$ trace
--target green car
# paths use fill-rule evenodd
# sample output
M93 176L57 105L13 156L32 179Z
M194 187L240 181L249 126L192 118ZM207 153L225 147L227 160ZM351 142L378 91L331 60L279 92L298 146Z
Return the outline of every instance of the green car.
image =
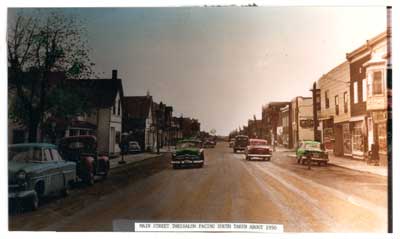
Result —
M316 141L301 141L296 151L297 164L311 164L311 162L317 162L319 166L320 165L322 164L327 165L328 161L329 161L328 154L325 150L321 149L321 143Z
M21 144L8 145L8 175L9 199L11 204L16 201L22 201L22 206L34 210L38 208L40 198L57 193L61 193L67 196L70 184L76 180L76 166L74 162L64 161L60 155L55 145L42 143L27 143Z
M177 168L187 166L192 166L203 167L204 163L204 151L202 147L202 142L199 140L183 140L178 142L176 146L176 150L174 151L172 156L171 163L174 169Z

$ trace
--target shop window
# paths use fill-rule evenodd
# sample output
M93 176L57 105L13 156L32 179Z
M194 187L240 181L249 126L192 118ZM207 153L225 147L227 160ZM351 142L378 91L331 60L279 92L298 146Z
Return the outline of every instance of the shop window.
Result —
M353 150L358 151L363 151L364 149L364 145L362 131L362 122L357 122L354 124L353 131Z
M377 72L373 72L373 93L374 95L378 94L382 94L383 92L382 72L380 71L375 71Z
M387 151L387 134L386 123L381 123L376 127L378 127L377 134L378 132L378 137L379 151L382 152L386 153Z
M300 120L300 127L305 128L313 128L314 124L313 125L313 120L309 119L305 120Z

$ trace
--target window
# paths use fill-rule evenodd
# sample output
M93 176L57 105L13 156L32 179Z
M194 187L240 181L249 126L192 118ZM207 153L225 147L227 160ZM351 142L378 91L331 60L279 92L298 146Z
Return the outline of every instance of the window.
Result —
M69 136L77 136L79 132L77 129L70 129L69 132Z
M325 108L329 108L329 90L326 90L325 93Z
M300 120L300 127L305 128L313 128L314 124L313 125L313 120L309 119L305 120Z
M381 71L375 71L377 72L373 72L373 93L374 95L378 94L382 94L383 92L382 73Z
M363 79L362 82L362 100L365 101L366 101L367 95L367 88L366 79Z
M357 104L358 102L358 83L356 82L354 82L353 85L354 104Z
M44 161L52 161L52 157L51 156L50 151L51 150L47 149L42 150L44 151Z
M337 94L335 97L335 111L336 115L339 115L339 97Z
M116 113L116 108L114 104L112 108L113 115L117 114Z
M356 122L354 123L353 132L353 150L356 151L363 151L364 149L364 144L362 130L362 122Z
M62 158L56 149L51 149L51 153L53 158L53 160L57 161L61 161L62 159Z
M386 123L381 123L377 125L377 127L379 151L385 153L387 152L387 134Z
M343 93L344 103L344 113L347 113L348 111L348 93L346 92Z

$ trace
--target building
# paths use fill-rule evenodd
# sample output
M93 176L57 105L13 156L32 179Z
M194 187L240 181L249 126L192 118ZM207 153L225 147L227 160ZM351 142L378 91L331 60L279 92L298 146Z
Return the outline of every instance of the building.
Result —
M276 140L278 138L277 135L277 130L279 122L279 118L280 110L283 107L287 106L290 102L271 102L262 107L262 121L263 133L261 137L265 139L267 139L268 142L272 142L272 140Z
M93 107L92 113L79 116L67 123L67 126L65 132L65 136L90 135L95 135L97 139L97 147L99 152L107 154L111 156L120 155L120 150L119 145L121 138L122 126L123 108L121 100L124 96L122 82L117 75L117 70L112 70L112 79L72 79L68 80L68 84L85 91L87 96ZM59 123L59 119L55 121Z
M254 116L254 118L253 120L249 119L248 122L248 130L247 134L249 138L261 138L262 134L262 120L257 120Z
M313 102L312 97L307 97L297 96L291 101L290 105L291 111L290 110L292 124L292 128L291 135L294 147L297 147L300 141L305 140L314 140L314 133L313 126L314 128L313 113Z
M123 131L127 133L129 140L133 141L137 141L141 147L145 151L153 151L157 148L156 133L156 126L154 117L153 102L152 96L148 94L145 96L134 96L124 97L123 100L124 110Z
M350 101L349 103L350 95L350 67L348 61L342 63L321 77L317 82L317 86L321 95L318 119L319 127L321 129L321 137L326 149L334 152L338 156L344 156L342 155L351 156L352 154L352 140L350 128Z
M388 152L388 141L387 139L388 129L387 125L388 121L388 94L387 85L388 59L390 55L388 48L388 36L385 31L367 42L367 46L369 47L370 59L362 65L365 69L367 82L367 98L366 103L367 119L368 141L368 150L372 150L373 145L376 146L378 152L380 164L387 164Z
M282 134L281 139L282 137L282 142L281 144L287 148L292 148L294 147L293 143L292 130L292 117L291 110L292 112L291 103L280 109L280 113L282 122Z

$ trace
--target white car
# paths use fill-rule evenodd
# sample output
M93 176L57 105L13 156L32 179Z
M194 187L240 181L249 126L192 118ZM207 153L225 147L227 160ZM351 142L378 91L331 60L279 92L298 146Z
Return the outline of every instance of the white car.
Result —
M139 153L141 152L141 148L137 141L131 141L129 142L128 151L130 153Z

